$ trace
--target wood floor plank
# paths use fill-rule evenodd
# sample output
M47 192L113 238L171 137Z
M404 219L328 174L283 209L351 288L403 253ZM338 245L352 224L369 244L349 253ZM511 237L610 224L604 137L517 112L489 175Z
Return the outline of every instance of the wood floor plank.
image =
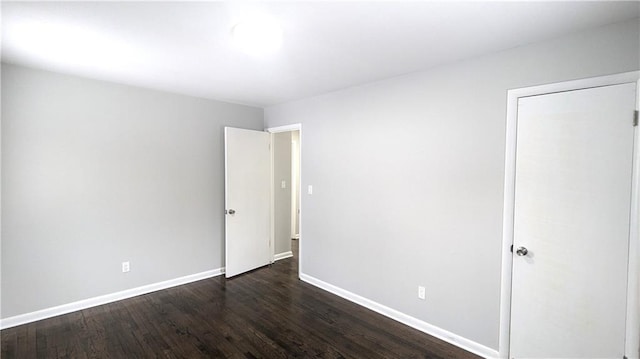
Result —
M294 257L279 261L274 264L228 280L220 276L20 326L0 331L2 359L25 358L235 358L239 359L264 358L328 358L335 359L358 358L385 358L477 359L477 356L317 288L298 279L297 242L293 241Z

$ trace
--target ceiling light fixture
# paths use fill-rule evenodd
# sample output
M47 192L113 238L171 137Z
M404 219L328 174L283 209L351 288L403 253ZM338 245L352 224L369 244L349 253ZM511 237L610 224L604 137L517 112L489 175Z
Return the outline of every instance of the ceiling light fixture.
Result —
M255 16L243 20L237 23L232 29L232 37L235 44L246 53L253 55L264 55L272 53L279 49L282 45L283 31L281 26L272 18L264 16Z

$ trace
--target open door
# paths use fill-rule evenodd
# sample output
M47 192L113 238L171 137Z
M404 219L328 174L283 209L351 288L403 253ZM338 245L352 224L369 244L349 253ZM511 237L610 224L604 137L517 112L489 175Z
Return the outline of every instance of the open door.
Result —
M225 127L225 268L225 274L227 278L243 273L270 263L270 213L271 175L270 134L266 132Z

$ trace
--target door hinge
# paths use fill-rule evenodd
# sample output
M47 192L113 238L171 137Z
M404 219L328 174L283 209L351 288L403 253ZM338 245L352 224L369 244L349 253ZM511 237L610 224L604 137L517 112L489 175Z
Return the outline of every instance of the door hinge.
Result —
M510 248L511 253L513 253L513 245L511 245Z
M639 118L639 112L640 111L636 110L634 112L633 127L638 126Z

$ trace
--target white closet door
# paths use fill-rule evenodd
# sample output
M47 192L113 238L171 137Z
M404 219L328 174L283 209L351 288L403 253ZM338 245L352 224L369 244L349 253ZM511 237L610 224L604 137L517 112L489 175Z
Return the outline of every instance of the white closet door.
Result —
M510 358L622 358L624 351L627 274L632 176L633 138L633 112L635 108L636 83L625 84L521 98L518 103L514 233L514 246Z

